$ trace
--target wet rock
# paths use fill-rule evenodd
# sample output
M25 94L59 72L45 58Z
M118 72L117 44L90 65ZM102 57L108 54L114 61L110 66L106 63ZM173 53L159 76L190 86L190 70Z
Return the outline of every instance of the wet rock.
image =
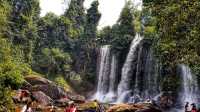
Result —
M73 93L69 93L68 91L67 97L68 96L70 100L74 101L76 103L85 103L85 99L86 100L84 96L78 95Z
M172 95L168 95L164 94L159 98L159 103L160 107L164 109L168 109L172 108L175 104L176 100L175 102L176 97L175 99Z
M61 88L56 85L52 84L48 84L50 85L37 85L32 88L33 90L31 91L41 91L54 100L56 100L64 97L68 95L67 94L64 89Z
M47 105L52 104L53 100L48 96L42 92L40 91L36 91L38 92L32 92L32 94L35 99L39 104L40 102L40 105L45 105L43 106Z
M115 105L109 108L106 112L163 112L161 110L156 107L152 106L154 105L148 104L143 103L141 104L130 104L132 105L128 104L121 104Z

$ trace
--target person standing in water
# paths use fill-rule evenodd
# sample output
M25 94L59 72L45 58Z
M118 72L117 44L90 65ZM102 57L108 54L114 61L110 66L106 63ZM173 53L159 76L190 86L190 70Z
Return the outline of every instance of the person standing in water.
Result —
M190 102L186 102L185 108L185 112L192 112L190 110L189 103Z

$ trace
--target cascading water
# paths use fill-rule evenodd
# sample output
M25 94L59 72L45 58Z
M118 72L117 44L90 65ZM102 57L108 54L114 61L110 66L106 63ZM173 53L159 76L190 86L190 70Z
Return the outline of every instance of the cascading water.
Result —
M111 54L110 46L108 45L104 45L106 46L101 47L100 52L100 67L98 75L99 75L98 80L98 82L97 91L95 95L95 99L96 99L102 102L113 102L116 98L116 94L115 89L117 85L117 72L116 74L117 68L117 64L118 64L116 56L113 54Z
M131 45L130 50L127 56L127 58L122 69L122 73L121 80L118 87L118 98L117 102L128 102L133 103L141 101L143 101L146 99L153 99L160 92L159 89L159 82L158 84L159 76L159 68L157 63L153 56L153 51L152 51L149 43L144 41L142 37L138 34L137 34Z
M112 58L111 67L111 71L109 79L110 79L109 88L109 90L107 94L106 95L106 102L113 102L116 98L116 92L117 78L118 77L117 74L117 67L118 63L115 55L113 55Z
M182 80L182 90L180 94L181 96L181 98L180 98L183 105L185 104L185 102L193 103L197 103L198 95L198 91L199 93L197 82L197 78L195 78L195 76L191 73L191 69L187 66L182 64L183 65L179 65L180 69L181 69L181 73L180 73Z
M140 42L142 41L143 37L142 37L138 34L137 33L134 39L131 44L130 50L128 54L124 65L122 69L121 81L120 82L118 88L118 97L119 97L117 102L124 102L124 101L128 95L125 95L131 93L126 91L130 91L131 89L131 85L133 70L133 63L137 57L136 52L138 51L136 50Z
M108 45L104 45L106 46L101 47L100 52L100 65L98 76L99 74L98 80L97 91L95 95L95 99L98 99L100 101L104 101L105 94L107 93L109 88L108 89L109 82L110 66L110 46Z
M100 60L98 76L98 82L97 91L94 98L100 101L101 102L115 102L120 103L125 102L129 102L133 103L147 99L151 99L158 94L159 94L159 83L158 85L159 72L158 65L153 56L153 52L151 49L151 44L152 43L147 40L143 40L143 37L139 35L141 34L136 34L136 35L131 44L130 49L124 64L122 68L121 75L120 83L118 85L118 71L117 73L118 65L117 55L111 53L111 51L110 46L105 46L101 47L100 52Z

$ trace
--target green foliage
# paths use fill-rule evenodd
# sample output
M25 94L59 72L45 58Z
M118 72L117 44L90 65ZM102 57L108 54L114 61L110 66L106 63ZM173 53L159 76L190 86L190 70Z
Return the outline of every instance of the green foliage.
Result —
M22 66L18 66L18 63L16 63L11 55L11 48L9 42L4 39L3 40L0 36L0 45L1 43L0 50L0 100L1 98L0 105L0 111L11 111L13 108L11 96L11 89L18 89L22 83L23 81L22 72L20 68Z
M0 30L0 36L4 34L2 33L7 30L8 20L8 16L10 13L11 8L8 2L4 0L1 0L0 3L0 8L1 6L0 11L0 27L1 25Z
M119 26L121 30L120 31L121 34L124 35L129 35L134 37L135 35L135 31L133 23L134 21L133 22L134 16L133 17L134 6L133 8L132 3L131 1L127 1L124 7L125 8L123 8L118 21Z
M181 89L179 88L181 84L180 78L179 78L175 75L170 75L172 76L168 76L163 79L161 87L162 87L162 91L165 92L166 92L170 91L175 93L179 91L177 90Z
M101 15L99 11L98 10L99 2L97 1L93 1L90 8L87 10L86 18L86 22L84 30L84 38L90 38L88 39L94 38L92 39L96 38L96 34L98 23L100 19Z
M11 15L9 19L10 20L9 25L9 30L7 31L7 35L11 42L15 44L13 45L20 45L22 49L21 51L23 54L23 59L25 62L30 64L32 60L32 55L34 47L35 39L38 38L37 31L37 24L36 24L39 17L40 8L39 5L39 0L8 0L10 4L12 7L11 11Z
M69 8L65 11L64 16L65 17L66 17L73 23L72 25L72 29L76 29L75 30L71 30L71 33L75 34L75 35L71 37L76 38L80 37L80 36L83 32L84 29L83 29L85 22L85 13L84 4L84 0L71 0L69 6Z
M49 75L56 74L61 74L59 73L65 74L70 72L71 70L71 65L72 61L71 57L68 53L64 53L64 52L57 48L51 48L53 49L45 48L42 50L42 54L40 55L40 59L37 66L38 66L46 70L45 74L46 74L48 78Z
M190 66L193 70L194 74L198 74L200 73L200 64L199 66L200 60L199 45L200 45L199 41L200 37L200 21L199 23L200 17L200 2L196 0L183 0L179 1L175 0L168 0L164 1L158 0L143 0L144 4L144 5L149 12L149 16L147 16L148 19L147 32L154 32L152 33L147 33L147 35L156 34L155 42L154 46L156 49L156 53L161 62L163 66L166 66L172 69L168 74L175 74L175 71L177 64L186 64ZM171 78L171 82L174 83L178 80ZM199 81L200 83L200 79L199 75L197 75ZM146 14L146 12L143 13ZM150 30L149 28L150 25Z
M173 0L164 2L158 1L152 1L150 6L153 13L152 14L156 17L157 21L157 31L159 31L159 37L160 35L158 47L158 52L162 57L162 62L166 65L174 65L180 63L184 63L193 65L194 64L198 61L200 57L198 56L199 54L197 49L198 49L199 44L198 39L200 38L199 31L199 17L200 19L199 11L200 5L198 1L192 1L186 0L180 1Z
M60 86L62 87L67 91L71 91L71 87L70 86L67 82L62 76L59 76L55 78L55 82Z

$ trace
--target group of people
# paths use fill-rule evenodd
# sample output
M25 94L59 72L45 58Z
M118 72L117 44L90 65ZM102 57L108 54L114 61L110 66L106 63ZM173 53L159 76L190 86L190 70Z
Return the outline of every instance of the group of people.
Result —
M189 102L186 102L185 107L185 112L200 112L200 109L197 109L196 104L195 103L189 104Z

